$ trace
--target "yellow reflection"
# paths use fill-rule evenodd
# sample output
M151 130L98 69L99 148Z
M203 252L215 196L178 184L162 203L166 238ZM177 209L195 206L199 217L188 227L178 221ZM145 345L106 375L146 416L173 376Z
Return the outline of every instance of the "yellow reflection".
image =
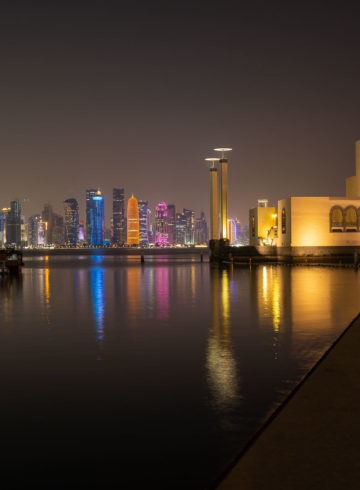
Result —
M280 278L278 274L273 277L272 292L271 296L272 313L272 317L273 329L275 333L279 333L280 319L281 314L280 293Z
M50 304L50 289L49 276L50 272L49 268L46 268L44 272L45 276L45 304L48 305Z
M130 314L130 318L133 323L136 323L136 319L138 315L141 308L140 301L140 290L141 268L134 266L136 267L129 266L127 269L127 282L128 304Z
M208 381L216 404L219 408L223 409L231 406L237 396L238 386L236 372L236 364L232 353L230 331L230 292L229 275L227 270L220 270L214 267L211 271L211 288L212 310L212 327L208 345L206 364L208 372Z

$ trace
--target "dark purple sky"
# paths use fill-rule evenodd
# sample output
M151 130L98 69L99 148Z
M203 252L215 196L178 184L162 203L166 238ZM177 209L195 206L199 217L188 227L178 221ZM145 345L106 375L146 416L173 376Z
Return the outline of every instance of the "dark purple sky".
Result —
M27 216L41 210L45 202L51 202L55 210L62 213L63 199L77 197L83 212L85 189L99 186L104 191L108 222L110 217L112 187L125 187L126 195L150 200L152 209L159 200L208 213L208 172L203 158L213 156L212 147L233 146L230 163L230 215L247 222L248 209L256 204L257 198L266 197L273 201L291 195L345 195L344 178L354 174L354 141L360 138L360 50L359 7L355 11L352 2L226 1L135 1L14 1L1 4L0 17L1 89L0 121L1 207L14 198L29 199L24 211Z

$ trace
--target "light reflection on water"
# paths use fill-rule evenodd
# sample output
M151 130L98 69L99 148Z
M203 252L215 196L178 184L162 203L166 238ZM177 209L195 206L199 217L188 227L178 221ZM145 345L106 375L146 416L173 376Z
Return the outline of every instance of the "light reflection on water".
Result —
M352 270L308 267L277 267L269 266L233 269L215 268L193 257L190 262L168 258L152 259L141 266L137 257L86 257L28 259L21 278L4 277L0 278L0 388L3 417L0 427L5 439L23 441L17 450L20 467L30 456L30 462L47 461L55 473L40 478L59 479L59 488L68 486L68 465L75 465L80 476L73 486L84 489L96 483L98 489L111 484L118 486L125 477L131 475L140 484L142 475L146 475L146 484L157 482L158 488L168 488L158 481L156 469L160 460L164 479L171 478L173 488L207 488L296 384L359 311L360 276ZM86 467L98 468L91 477Z

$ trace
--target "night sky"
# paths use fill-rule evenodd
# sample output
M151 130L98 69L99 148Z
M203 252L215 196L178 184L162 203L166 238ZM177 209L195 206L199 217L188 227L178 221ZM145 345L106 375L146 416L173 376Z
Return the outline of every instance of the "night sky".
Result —
M133 193L138 199L149 199L152 210L159 200L194 209L197 216L203 209L209 219L208 173L204 158L214 155L212 148L228 145L234 149L229 158L230 176L229 214L247 224L248 209L256 205L257 199L265 197L273 202L286 196L345 195L345 178L354 174L354 141L360 138L360 50L359 7L355 10L351 2L243 1L229 2L149 1L20 1L2 2L0 14L1 107L0 116L1 208L14 198L25 200L24 213L28 216L41 211L45 202L52 203L55 211L63 213L63 199L77 197L84 217L85 189L99 186L105 194L107 224L109 224L113 187L124 187L127 199Z

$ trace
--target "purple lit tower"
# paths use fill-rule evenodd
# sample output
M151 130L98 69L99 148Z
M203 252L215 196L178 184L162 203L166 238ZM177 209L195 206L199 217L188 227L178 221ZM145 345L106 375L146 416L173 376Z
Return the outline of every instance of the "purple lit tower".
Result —
M167 206L165 202L160 202L155 209L155 245L159 245L161 246L168 245L168 237L167 214Z

